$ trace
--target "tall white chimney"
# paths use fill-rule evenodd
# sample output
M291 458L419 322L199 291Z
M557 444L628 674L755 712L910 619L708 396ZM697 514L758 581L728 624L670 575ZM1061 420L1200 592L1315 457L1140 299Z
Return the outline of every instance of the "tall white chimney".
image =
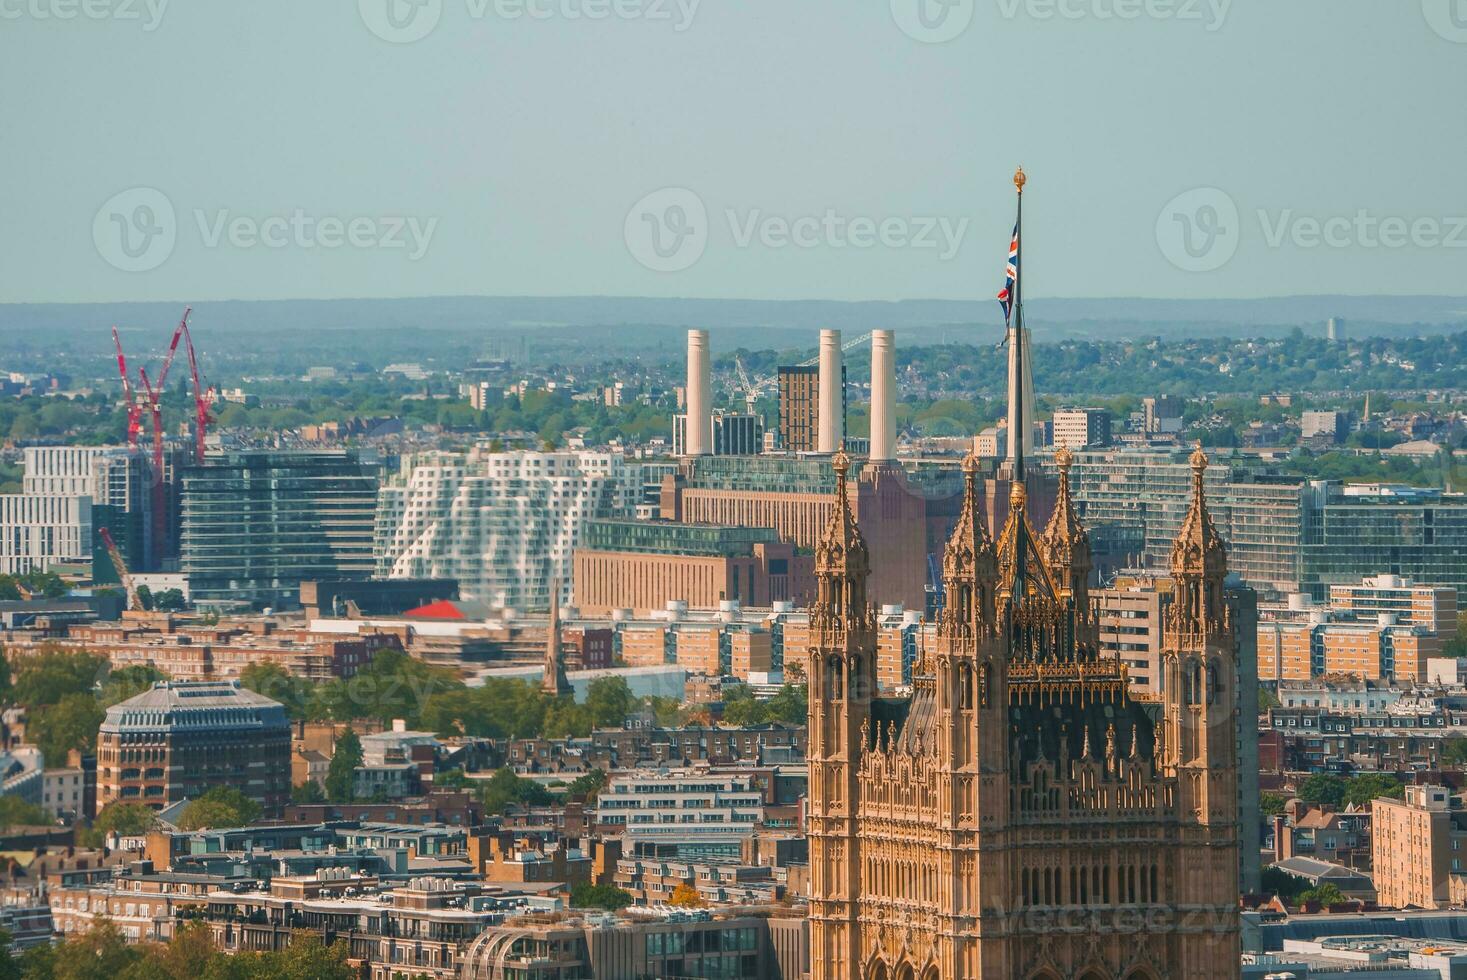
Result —
M712 425L710 391L711 385L711 376L708 335L706 330L692 329L688 331L687 354L686 427L684 454L691 457L710 454L712 447Z
M821 330L819 348L818 404L818 427L817 452L833 455L844 446L843 383L841 335L839 330Z
M895 397L894 330L876 330L872 332L871 361L870 462L875 463L892 462L895 458Z

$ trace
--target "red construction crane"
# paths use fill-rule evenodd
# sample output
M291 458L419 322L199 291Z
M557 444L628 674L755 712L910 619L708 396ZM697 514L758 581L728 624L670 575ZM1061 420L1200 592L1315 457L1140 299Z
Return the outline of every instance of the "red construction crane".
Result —
M114 325L112 333L117 353L117 361L127 410L127 442L130 447L137 447L140 434L143 405L135 393L128 375L125 358L117 329Z
M216 390L211 387L206 389L203 384L190 331L185 326L184 336L191 374L194 395L195 411L195 461L200 464L204 463L206 434L207 428L212 419L210 410L217 396Z
M138 592L121 552L106 526L101 526L98 530L107 552L126 594L126 608L131 609L141 609Z
M144 387L151 415L153 452L152 497L152 513L154 525L154 540L159 543L160 555L165 545L165 536L162 529L166 528L166 498L163 481L164 467L164 431L161 408L161 398L164 392L167 377L181 338L186 331L191 308L186 308L182 318L175 330L156 381L150 381L145 368L139 368L139 377Z

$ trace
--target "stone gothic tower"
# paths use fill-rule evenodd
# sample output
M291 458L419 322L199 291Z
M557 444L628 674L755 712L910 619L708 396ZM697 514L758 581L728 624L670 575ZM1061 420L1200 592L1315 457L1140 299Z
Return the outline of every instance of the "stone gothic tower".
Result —
M1190 857L1178 867L1178 900L1211 924L1234 921L1235 912L1226 883L1236 857L1239 838L1236 759L1237 663L1238 646L1224 592L1227 565L1224 545L1207 510L1203 482L1208 460L1200 447L1191 455L1192 499L1169 558L1173 595L1164 615L1162 663L1165 706L1164 759L1177 778L1177 804L1182 817L1183 845ZM1179 966L1185 976L1206 968L1202 959L1216 952L1192 948ZM1237 958L1238 936L1235 923L1226 938Z
M866 592L870 558L847 501L847 458L836 456L837 491L815 561L820 593L811 611L811 644L804 664L809 686L810 948L813 980L1220 980L1239 976L1235 725L1237 643L1222 599L1227 560L1203 496L1204 455L1193 456L1193 500L1172 554L1173 595L1166 615L1162 696L1133 693L1123 661L1100 648L1097 614L1090 597L1091 547L1070 489L1071 454L1057 453L1060 479L1055 511L1041 536L1026 511L1023 439L1007 461L1013 476L1008 517L995 543L980 510L975 459L964 460L964 500L942 562L944 603L935 629L915 662L910 695L874 697L875 618ZM1010 420L1026 417L1018 229L1011 246Z
M809 782L807 826L810 854L812 943L812 980L837 980L858 975L860 959L857 908L860 892L858 835L856 831L857 797L857 766L871 734L871 701L875 692L876 614L867 597L870 557L849 505L849 458L842 450L833 457L836 485L830 516L816 549L817 597L810 611L810 642L804 666L810 707L808 741Z

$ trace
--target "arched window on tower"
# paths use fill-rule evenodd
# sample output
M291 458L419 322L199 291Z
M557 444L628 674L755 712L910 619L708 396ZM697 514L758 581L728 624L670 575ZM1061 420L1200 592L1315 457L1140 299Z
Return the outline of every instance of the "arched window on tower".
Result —
M979 703L984 707L989 707L992 695L993 679L993 669L991 664L985 662L979 668Z
M959 707L963 710L972 710L975 702L974 691L974 676L972 666L965 662L959 665L957 674Z
M841 700L844 696L843 674L841 660L838 656L830 656L826 663L825 689L828 699Z
M1208 664L1206 671L1206 703L1210 705L1217 701L1219 690L1219 673L1216 658Z
M1200 662L1194 658L1188 657L1183 666L1183 695L1184 703L1188 705L1196 705L1202 702L1203 687L1202 668Z

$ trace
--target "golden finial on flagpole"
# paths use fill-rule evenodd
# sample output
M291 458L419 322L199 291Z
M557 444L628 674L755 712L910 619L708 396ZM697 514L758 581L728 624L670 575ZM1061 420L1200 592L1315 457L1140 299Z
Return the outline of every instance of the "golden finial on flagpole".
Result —
M1021 195L1027 178L1021 167L1016 170L1013 180L1019 194Z

